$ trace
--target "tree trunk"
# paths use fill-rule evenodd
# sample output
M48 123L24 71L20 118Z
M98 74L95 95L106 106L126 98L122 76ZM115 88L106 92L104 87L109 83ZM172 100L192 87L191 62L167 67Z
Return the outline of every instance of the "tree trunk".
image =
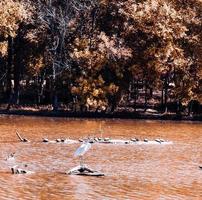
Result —
M44 88L46 84L45 84L44 80L45 82L45 73L40 76L42 77L37 76L37 105L40 105L42 102L44 92Z
M133 88L132 90L133 85L132 87L132 81L130 81L128 90L128 94L127 101L129 101L130 103L131 99L131 94L133 91L132 92Z
M152 99L153 93L153 88L150 87L150 96Z
M164 101L164 88L162 88L161 93L161 110L163 113Z
M20 90L20 83L22 72L23 67L24 63L23 62L25 54L24 53L24 43L23 39L24 35L23 31L22 33L23 27L20 27L17 35L14 41L14 58L13 63L14 73L14 90L13 103L18 105L19 104Z
M37 82L36 80L37 88L37 105L38 107L41 103L41 90L42 84L40 80L39 76L37 76Z
M144 108L144 112L146 112L147 106L147 84L145 80L145 99Z
M7 67L7 74L5 75L7 75L6 79L7 77L6 90L6 95L8 99L8 103L7 110L9 110L12 103L13 90L12 81L12 75L13 59L13 38L10 36L8 36L8 50Z
M14 90L13 103L18 105L19 103L20 87L20 82L21 68L21 64L18 62L20 62L19 58L18 58L14 66Z
M135 98L134 107L135 112L137 107L136 103L137 105L138 93L138 85L139 83L137 79L135 86L135 95L134 96Z
M53 84L52 91L52 102L53 110L56 111L58 110L58 98L56 88L56 76L55 65L53 62L53 80L52 78L53 83L51 84Z
M164 98L165 102L164 100L165 113L167 113L167 109L168 111L167 106L168 92L168 84L166 79L165 82L165 92L164 96L165 94Z

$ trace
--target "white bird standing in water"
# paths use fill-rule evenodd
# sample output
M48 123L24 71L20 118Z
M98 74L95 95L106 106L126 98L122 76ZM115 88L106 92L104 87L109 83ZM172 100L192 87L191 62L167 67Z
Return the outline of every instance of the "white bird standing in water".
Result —
M99 176L104 176L104 174L91 169L88 167L84 165L83 160L83 155L91 148L91 144L88 140L84 142L83 142L81 146L75 151L74 156L77 157L77 155L80 159L80 165L76 167L75 167L69 171L68 170L67 174L72 175L82 175Z
M75 151L74 156L77 157L77 155L80 159L80 166L83 167L84 166L83 163L84 165L83 160L83 155L91 148L91 144L87 141L83 142L85 143L81 143L83 144Z

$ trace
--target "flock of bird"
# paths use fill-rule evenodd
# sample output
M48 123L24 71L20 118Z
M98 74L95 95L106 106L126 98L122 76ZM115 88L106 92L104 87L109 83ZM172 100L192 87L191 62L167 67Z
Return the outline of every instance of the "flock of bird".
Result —
M81 143L87 141L90 143L95 143L112 144L141 144L145 143L152 144L158 143L163 144L161 143L168 144L173 143L171 142L163 140L165 139L157 138L153 140L149 140L145 138L146 139L141 140L137 138L132 138L128 140L119 139L115 139L99 137L86 137L88 138L84 138L76 140L75 140L64 138L58 138L54 140L50 140L47 138L43 138L42 141L44 143L65 143L69 144L76 143ZM17 131L16 133L21 142L29 142L31 141L26 138L23 138Z
M99 138L93 137L95 138L89 138L79 139L78 141L69 139L63 139L49 140L46 138L43 139L42 142L47 143L51 142L62 143L76 143L80 142L82 143L80 147L74 152L74 157L79 157L80 161L80 165L74 168L68 172L68 174L83 175L91 175L102 176L105 174L101 173L97 173L97 171L92 170L85 165L84 166L84 161L83 157L86 152L91 148L92 143L102 143L121 144L128 144L140 142L143 143L147 143L151 142L147 139L145 139L141 141L139 139L135 138L128 140L113 140L109 138ZM12 165L11 170L12 174L22 174L33 173L27 170L26 171L27 165L23 165L23 169L17 167L19 166L15 165ZM15 153L11 153L6 159L6 161L14 161L15 159ZM24 138L17 132L16 133L21 142L30 142L28 139ZM153 143L159 143L170 143L162 139L156 139L152 141ZM202 166L199 166L200 169L202 169Z

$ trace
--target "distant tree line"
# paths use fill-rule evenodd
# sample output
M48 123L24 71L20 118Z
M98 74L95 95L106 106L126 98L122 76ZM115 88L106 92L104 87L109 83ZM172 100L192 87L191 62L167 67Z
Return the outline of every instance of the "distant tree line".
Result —
M190 109L194 106L199 106L202 101L202 2L197 0L76 0L5 0L0 2L0 102L7 105L7 109L14 105L51 105L55 111L62 105L71 111L93 111L114 112L119 107L136 111L140 108L145 111L149 108L155 108L163 112L167 112L170 104L175 112L181 112L188 104Z

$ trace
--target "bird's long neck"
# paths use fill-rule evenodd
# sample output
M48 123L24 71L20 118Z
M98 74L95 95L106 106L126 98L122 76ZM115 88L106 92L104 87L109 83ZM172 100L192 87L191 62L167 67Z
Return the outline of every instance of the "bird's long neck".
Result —
M84 166L83 156L80 156L80 165L82 169Z

